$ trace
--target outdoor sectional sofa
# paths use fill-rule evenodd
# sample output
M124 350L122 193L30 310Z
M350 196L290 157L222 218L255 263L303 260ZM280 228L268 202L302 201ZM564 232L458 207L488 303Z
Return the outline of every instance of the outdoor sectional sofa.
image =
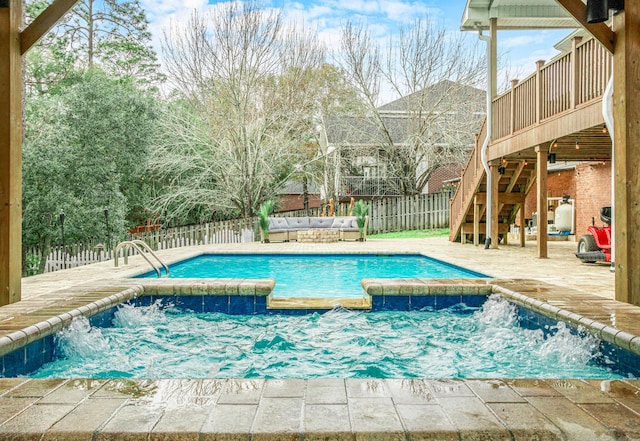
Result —
M345 217L269 217L269 225L268 229L269 237L269 241L286 241L297 240L299 231L308 230L321 230L325 229L336 230L340 232L340 240L356 240L360 237L357 222L355 216L347 216ZM366 234L368 219L366 219L363 236L366 240Z

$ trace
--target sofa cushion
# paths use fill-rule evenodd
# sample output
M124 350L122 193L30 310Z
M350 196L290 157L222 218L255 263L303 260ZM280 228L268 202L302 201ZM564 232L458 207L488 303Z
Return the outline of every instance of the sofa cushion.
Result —
M332 217L313 217L309 218L310 228L331 228L332 224L333 224L334 218Z
M269 221L268 231L285 231L289 229L289 227L286 219L284 218L271 217L270 216Z
M309 229L310 227L310 221L309 217L288 217L284 219L286 219L288 225L291 230L298 230Z
M357 230L357 222L355 217L352 216L348 217L341 217L335 218L333 222L331 227L332 229L349 230L353 230L353 229Z

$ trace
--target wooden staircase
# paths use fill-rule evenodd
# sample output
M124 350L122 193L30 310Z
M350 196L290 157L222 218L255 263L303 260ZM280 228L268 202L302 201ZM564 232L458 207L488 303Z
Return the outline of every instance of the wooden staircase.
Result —
M451 202L450 213L450 241L460 240L464 244L471 235L475 244L484 242L486 227L486 221L487 177L481 161L481 148L487 132L485 124L476 140L476 145L464 170L456 193ZM498 186L498 203L499 235L506 241L509 225L514 222L521 206L524 205L525 198L535 183L535 162L523 159L515 160L504 160L494 165L497 172L493 174Z
M601 100L612 71L612 57L595 39L575 37L570 50L557 56L548 63L538 62L534 73L521 81L514 80L510 89L495 98L492 103L492 138L486 151L496 188L498 204L494 212L498 222L498 234L504 240L511 225L520 211L519 225L524 225L524 205L526 196L536 183L536 160L547 161L547 152L552 150L557 161L611 161L611 140L604 127ZM485 120L460 180L456 193L450 203L450 241L466 242L471 235L475 244L484 242L486 227L487 178L481 159L481 149L488 132ZM542 193L546 195L546 178L544 180ZM524 235L520 234L521 245L524 246Z

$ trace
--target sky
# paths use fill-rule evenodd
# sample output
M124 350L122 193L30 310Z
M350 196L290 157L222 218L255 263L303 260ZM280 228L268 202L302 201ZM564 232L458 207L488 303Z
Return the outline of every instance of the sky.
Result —
M302 0L298 1L284 0L261 0L265 6L282 9L284 18L317 31L320 38L330 48L337 48L341 26L349 19L367 24L372 35L381 38L387 38L390 33L397 32L398 27L403 24L409 24L417 18L427 15L433 20L453 32L458 32L466 0ZM534 71L536 60L548 60L558 53L552 46L570 32L567 30L539 30L535 31L499 31L498 36L498 51L501 57L502 70L499 74L499 82L505 83L514 78L524 78ZM141 0L150 21L150 29L153 35L153 43L160 56L160 45L163 29L167 29L171 22L185 22L194 9L203 11L214 7L223 0ZM469 38L477 38L472 32Z

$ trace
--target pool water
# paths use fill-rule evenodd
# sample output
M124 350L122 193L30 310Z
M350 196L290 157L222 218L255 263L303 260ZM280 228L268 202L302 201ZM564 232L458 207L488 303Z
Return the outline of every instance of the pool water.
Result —
M485 275L421 255L286 255L235 255L204 255L170 266L170 278L273 278L277 282L273 295L281 297L360 297L364 294L359 281L364 278L471 278L486 277ZM141 277L156 277L154 273L147 273Z
M276 315L239 315L185 313L173 307L162 307L159 302L149 307L119 306L111 328L93 328L85 318L76 318L70 327L56 336L56 349L59 359L45 365L31 376L44 378L309 378L622 378L606 366L606 357L599 352L600 341L592 336L573 333L561 322L547 332L519 328L517 307L498 296L491 296L481 308L469 308L462 304L440 311L378 312L354 312L339 308L325 313L300 316Z

